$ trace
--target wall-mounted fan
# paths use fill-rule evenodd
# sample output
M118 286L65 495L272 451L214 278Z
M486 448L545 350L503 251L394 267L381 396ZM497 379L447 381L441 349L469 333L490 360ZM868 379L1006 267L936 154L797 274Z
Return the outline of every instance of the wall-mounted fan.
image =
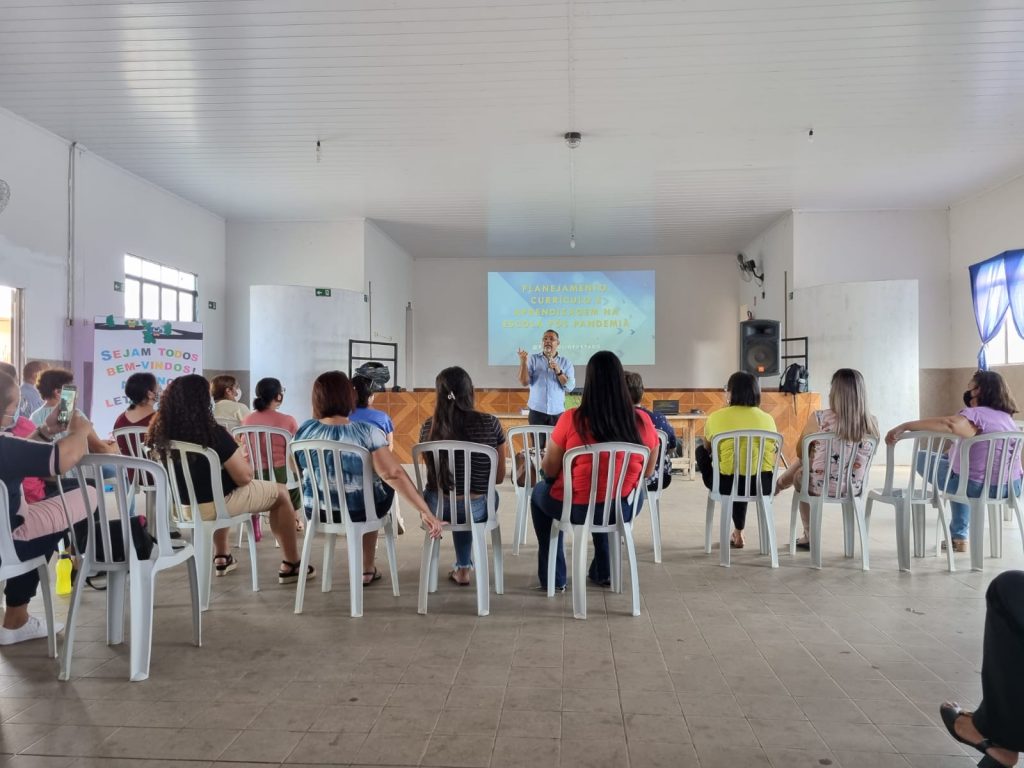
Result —
M6 207L10 198L10 188L6 180L0 179L0 212L1 214Z
M758 285L763 285L765 275L763 269L759 274L757 271L757 265L753 259L747 259L743 253L737 253L737 260L742 279L748 283L752 280L756 281Z

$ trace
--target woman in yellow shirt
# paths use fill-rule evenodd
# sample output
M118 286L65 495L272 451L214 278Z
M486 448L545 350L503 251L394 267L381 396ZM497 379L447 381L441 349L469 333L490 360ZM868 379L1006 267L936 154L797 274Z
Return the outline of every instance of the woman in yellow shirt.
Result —
M773 417L760 408L760 391L757 379L751 373L740 371L731 375L726 386L729 393L729 406L709 414L705 423L704 440L695 450L696 465L708 490L712 487L713 473L711 452L711 440L720 433L737 430L756 430L777 431ZM719 464L720 477L719 488L723 496L731 492L736 472L734 466L733 441L726 441L720 445ZM743 534L747 509L747 502L735 502L732 509L734 529L730 539L730 547L744 548ZM771 487L774 458L774 446L770 445L766 451L760 473L760 484L762 489ZM738 490L744 494L750 472L750 467L742 467ZM755 444L754 451L759 451L759 446Z

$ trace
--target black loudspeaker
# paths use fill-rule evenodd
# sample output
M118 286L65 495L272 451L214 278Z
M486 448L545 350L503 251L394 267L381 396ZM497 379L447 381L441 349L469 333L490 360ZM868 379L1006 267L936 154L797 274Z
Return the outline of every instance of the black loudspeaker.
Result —
M740 369L759 377L779 375L780 371L780 322L772 320L747 320L740 323Z

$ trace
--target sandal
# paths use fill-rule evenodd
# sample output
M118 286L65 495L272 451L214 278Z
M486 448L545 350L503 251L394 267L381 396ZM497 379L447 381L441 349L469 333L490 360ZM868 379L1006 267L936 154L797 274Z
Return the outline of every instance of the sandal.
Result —
M456 575L456 570L453 569L448 575L449 580L455 583L460 586L467 587L471 585L471 581L468 579L465 581L459 581Z
M278 575L278 584L287 584L297 582L299 578L301 562L291 562L282 560L282 566L287 566L287 570L279 570ZM307 566L306 579L307 581L313 578L316 572L314 566Z
M232 553L224 556L215 556L214 561L216 576L221 577L226 575L237 568L237 561L234 559Z
M1001 748L989 739L983 738L980 742L974 743L970 742L956 733L955 722L961 717L971 718L974 713L963 710L956 702L949 704L944 703L940 707L940 716L949 733L955 740L972 748L982 753L983 757L978 764L980 768L1010 768L986 753L993 748Z
M367 586L381 579L382 575L375 566L372 571L362 573L363 586Z

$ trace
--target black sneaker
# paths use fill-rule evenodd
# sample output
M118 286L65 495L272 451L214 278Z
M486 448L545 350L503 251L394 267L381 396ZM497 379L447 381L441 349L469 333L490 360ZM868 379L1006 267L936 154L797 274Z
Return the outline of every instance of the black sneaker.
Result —
M547 585L538 585L533 588L536 591L547 592L548 590ZM557 593L564 593L566 590L566 585L556 586L554 591Z

